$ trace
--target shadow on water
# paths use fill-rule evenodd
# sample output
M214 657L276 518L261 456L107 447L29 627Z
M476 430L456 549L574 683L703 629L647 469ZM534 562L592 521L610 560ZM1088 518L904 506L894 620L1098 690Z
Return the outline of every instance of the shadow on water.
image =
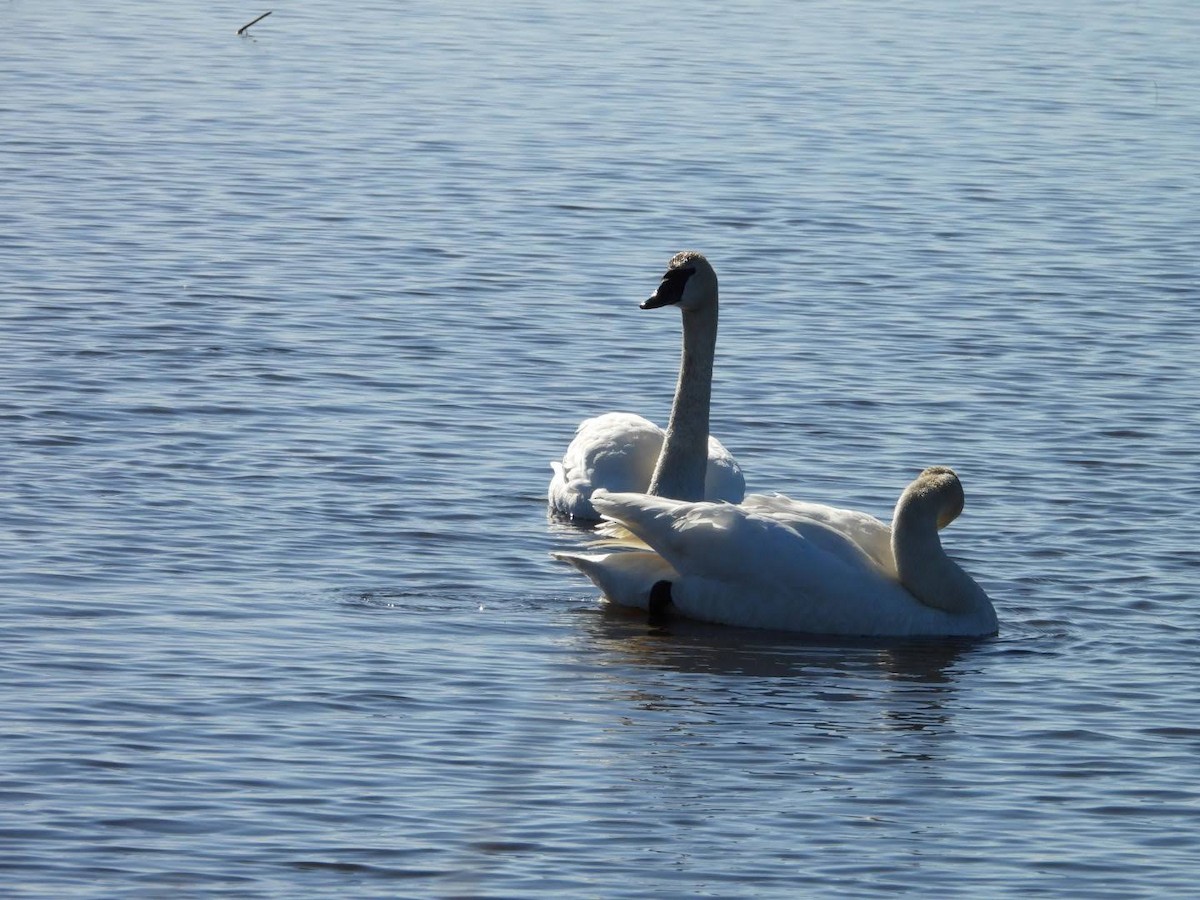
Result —
M607 651L619 653L626 662L681 672L764 678L802 677L814 671L877 672L894 679L929 684L948 683L957 664L989 640L969 639L876 639L830 638L708 624L684 619L672 619L660 625L647 625L644 613L606 604L595 610L588 610L587 632L594 645Z
M764 716L781 727L809 729L831 736L924 732L930 736L954 731L961 696L995 650L995 640L870 640L836 639L717 626L677 619L661 627L648 627L644 619L617 608L600 608L583 615L579 640L587 655L600 658L599 668L615 694L641 715L668 714L688 723L698 716L727 721ZM928 759L940 752L927 745L904 748L889 746L888 754Z

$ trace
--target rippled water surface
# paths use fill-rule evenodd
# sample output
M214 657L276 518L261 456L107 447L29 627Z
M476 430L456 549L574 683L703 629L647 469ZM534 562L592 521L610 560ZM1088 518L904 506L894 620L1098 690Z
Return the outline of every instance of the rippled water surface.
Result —
M1200 338L1200 8L1182 0L1112 3L763 2L647 4L368 2L277 10L240 38L233 32L264 9L237 4L43 3L6 3L0 35L0 589L0 885L5 896L862 896L1192 896L1200 873L1200 391L1195 371ZM603 610L591 586L547 555L588 536L545 519L547 468L582 417L615 408L666 419L677 366L679 316L636 309L675 250L702 249L720 273L723 305L712 424L757 489L888 513L902 486L925 464L953 464L968 490L967 510L944 538L997 602L1001 634L984 642L860 644L674 623L662 629Z

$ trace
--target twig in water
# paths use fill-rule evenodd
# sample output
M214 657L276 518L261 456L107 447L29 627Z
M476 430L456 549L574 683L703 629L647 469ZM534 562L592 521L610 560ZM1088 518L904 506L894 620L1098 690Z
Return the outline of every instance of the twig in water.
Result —
M243 35L249 28L268 16L272 14L272 11L268 11L240 28L237 32L238 35Z

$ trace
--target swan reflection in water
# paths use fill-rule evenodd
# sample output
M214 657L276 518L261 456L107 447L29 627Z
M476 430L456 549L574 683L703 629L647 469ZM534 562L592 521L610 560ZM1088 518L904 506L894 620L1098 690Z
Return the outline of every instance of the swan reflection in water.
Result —
M599 670L618 694L635 709L647 712L676 711L690 719L706 711L723 714L739 708L768 708L779 723L835 734L849 730L927 732L935 735L953 731L952 712L960 675L973 669L966 663L987 650L977 639L868 639L818 638L675 619L658 626L647 626L644 615L613 605L579 610L583 622L578 649L589 657L600 654L607 658ZM645 670L707 678L667 681L646 678ZM937 752L934 747L923 747L912 756L923 757Z

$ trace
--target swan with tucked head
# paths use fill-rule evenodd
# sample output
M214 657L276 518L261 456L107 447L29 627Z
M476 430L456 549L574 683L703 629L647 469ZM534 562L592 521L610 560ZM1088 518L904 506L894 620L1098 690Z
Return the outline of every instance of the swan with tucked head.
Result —
M952 469L940 466L925 469L904 491L896 505L891 528L861 513L789 501L785 498L750 496L743 505L679 501L636 494L596 493L592 503L608 522L605 552L553 554L581 570L612 603L717 623L827 635L858 636L983 636L997 632L997 615L984 590L946 554L937 531L958 517L965 501L961 483ZM885 533L891 541L879 543Z
M590 500L596 490L646 493L679 500L724 500L736 503L744 499L745 480L734 458L709 432L709 413L718 319L718 287L716 273L702 254L691 250L674 255L655 293L640 305L643 310L675 305L682 312L683 342L679 377L666 432L642 416L626 413L609 413L583 421L561 460L550 463L554 472L548 490L548 502L553 513L578 520L596 520L601 518Z

